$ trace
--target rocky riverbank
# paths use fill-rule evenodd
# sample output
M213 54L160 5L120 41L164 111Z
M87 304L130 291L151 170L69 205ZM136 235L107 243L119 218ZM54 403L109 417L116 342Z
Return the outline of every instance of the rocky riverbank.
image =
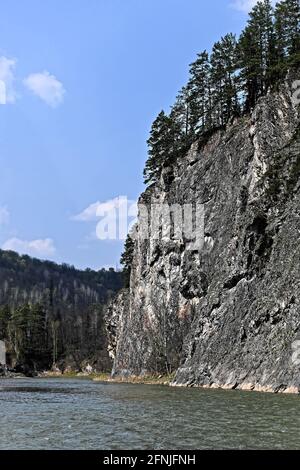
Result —
M0 379L7 379L20 378L24 378L25 376L23 373L19 372L18 373L15 369L11 369L6 366L0 364Z
M267 393L290 394L300 394L300 389L296 387L280 388L276 390L271 386L261 386L257 384L246 383L239 386L236 386L228 384L221 385L217 384L205 385L201 386L197 385L187 385L177 384L174 382L175 374L167 375L126 376L117 376L113 377L110 373L93 373L91 374L79 372L73 372L61 373L50 371L46 371L37 375L40 378L50 378L73 379L88 379L97 382L122 383L141 385L156 385L183 388L215 389L224 390L250 391Z

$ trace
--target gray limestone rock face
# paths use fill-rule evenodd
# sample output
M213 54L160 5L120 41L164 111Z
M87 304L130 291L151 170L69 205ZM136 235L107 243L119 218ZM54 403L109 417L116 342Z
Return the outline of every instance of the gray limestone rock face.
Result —
M140 203L150 208L151 204L204 204L204 243L201 250L191 250L187 240L161 238L150 229L149 239L141 239L138 228L129 289L122 292L108 309L107 325L115 375L139 375L156 372L165 373L176 372L175 385L235 388L274 391L299 391L300 387L300 154L299 106L292 103L289 85L285 84L279 92L262 98L251 115L236 120L223 131L216 131L207 143L195 142L187 155L180 159L174 168L164 169L160 182L149 188L140 198Z

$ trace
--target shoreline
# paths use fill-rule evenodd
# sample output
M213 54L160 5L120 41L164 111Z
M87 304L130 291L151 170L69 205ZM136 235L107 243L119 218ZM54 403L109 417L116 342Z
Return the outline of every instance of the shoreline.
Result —
M300 395L300 389L294 386L283 386L276 391L273 386L267 385L263 386L258 384L244 383L238 385L234 384L227 384L221 385L214 383L210 385L195 385L179 384L174 382L175 375L173 374L169 376L165 375L152 375L146 376L112 377L110 373L91 373L93 374L84 373L68 372L64 374L50 371L38 375L38 378L54 378L77 379L87 379L96 382L116 383L120 384L124 383L128 384L145 385L154 385L167 386L175 388L191 388L207 390L244 391L244 392L271 393L281 395Z
M263 385L248 383L242 383L238 385L228 384L221 385L214 383L210 385L190 385L171 383L170 385L171 387L186 388L195 388L207 390L216 390L233 391L248 392L265 393L277 395L300 395L300 389L294 386L287 386L277 390L273 386L267 385L263 386Z
M121 383L133 384L148 385L153 385L170 386L174 378L174 375L168 376L163 375L138 377L139 376L121 377L112 377L110 373L90 373L92 374L81 372L78 373L74 372L61 373L57 372L47 371L39 374L37 378L45 378L80 379L87 379L96 382Z

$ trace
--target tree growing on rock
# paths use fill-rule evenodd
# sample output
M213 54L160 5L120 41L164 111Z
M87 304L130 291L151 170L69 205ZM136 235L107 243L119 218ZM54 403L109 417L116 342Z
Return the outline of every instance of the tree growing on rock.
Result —
M237 43L235 35L231 34L227 34L223 39L214 44L211 57L211 108L211 121L215 127L223 126L227 123L231 116L239 114L238 89L237 64Z
M178 155L178 147L180 143L180 137L181 135L179 127L180 126L179 115L174 113L169 116L162 110L155 120L152 126L150 137L147 142L148 146L148 160L147 160L144 172L144 177L145 183L152 183L158 180L161 174L163 167L174 163Z
M201 52L190 66L190 77L186 86L182 87L171 110L170 115L161 112L153 124L148 142L148 158L144 172L145 184L154 183L159 180L164 166L172 166L180 156L184 156L192 144L197 140L202 146L217 128L225 127L234 116L251 112L260 98L275 88L285 78L287 71L300 65L300 0L282 0L277 3L274 10L271 0L259 0L250 12L248 21L238 40L233 33L227 34L214 44L211 55L206 51Z
M275 10L275 36L278 65L278 69L281 77L285 74L289 66L296 66L300 64L300 4L299 0L284 0L277 3Z
M130 277L132 266L135 245L133 237L131 233L130 232L127 236L124 247L124 252L122 253L120 262L123 267L124 281L125 287L129 286Z

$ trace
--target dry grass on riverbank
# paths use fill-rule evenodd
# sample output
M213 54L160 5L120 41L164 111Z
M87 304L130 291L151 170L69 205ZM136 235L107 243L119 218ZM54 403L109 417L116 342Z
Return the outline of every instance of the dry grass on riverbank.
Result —
M99 382L104 381L118 383L144 384L147 385L169 385L174 379L174 374L168 375L163 375L141 376L119 377L112 378L111 376L107 377L103 377L103 374L102 374L93 378L94 381Z
M39 375L39 377L48 378L76 379L88 379L97 382L127 383L135 384L160 385L170 385L174 378L174 374L168 375L154 375L139 377L140 376L120 377L114 377L113 379L109 373L94 373L90 374L86 373L66 372L62 374L63 373L58 372L48 371Z

